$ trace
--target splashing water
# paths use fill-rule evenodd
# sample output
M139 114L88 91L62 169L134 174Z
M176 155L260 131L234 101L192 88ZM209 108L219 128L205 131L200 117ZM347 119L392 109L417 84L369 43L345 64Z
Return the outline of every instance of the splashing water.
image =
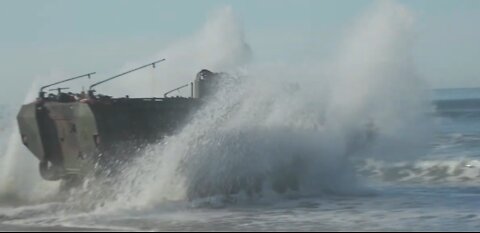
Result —
M425 113L430 112L425 83L416 74L411 55L413 17L408 10L392 1L381 1L357 21L340 46L338 54L327 63L312 60L303 64L273 64L249 63L250 49L230 8L220 10L193 36L174 44L159 54L170 62L161 66L162 77L156 83L163 87L153 90L159 93L190 81L195 73L204 68L231 73L223 82L222 87L182 130L156 145L151 145L114 180L94 180L73 191L66 201L8 209L0 209L0 223L26 224L54 226L104 226L108 229L124 226L129 229L219 230L300 230L347 230L478 229L478 216L475 207L478 200L478 188L460 187L463 181L478 185L478 134L472 122L462 122L460 126L469 130L459 132L456 120L434 145L432 153L422 157L431 146L432 121ZM119 80L106 91L123 95L126 89L136 89L138 95L152 91L150 86L142 83L152 80L132 77ZM37 180L36 164L30 169L12 169L6 173L31 181L8 189L27 194ZM2 158L0 181L4 181L5 168L20 163L19 148L10 143L10 152ZM234 201L240 202L240 208L194 208L223 206ZM359 174L365 175L371 181L381 180L387 183L365 185ZM369 193L371 185L379 190L378 195L366 197L356 195ZM253 201L256 205L243 208L242 201ZM382 224L375 224L377 218L382 218ZM4 163L6 157L14 159ZM442 186L449 182L453 187ZM417 182L423 185L409 186ZM432 189L431 184L440 184Z
M410 55L409 43L412 18L408 10L391 2L379 4L361 19L344 42L340 54L329 65L315 62L299 65L284 65L251 64L245 67L251 52L230 7L217 12L193 38L174 44L160 54L167 56L174 65L168 64L161 72L172 77L161 84L169 88L190 79L192 74L203 68L232 72L232 77L224 81L224 87L194 118L179 134L171 136L158 145L152 145L149 151L140 157L133 166L129 167L119 179L116 189L113 204L127 200L133 206L150 206L165 200L180 200L242 192L255 196L262 196L285 192L306 195L323 193L354 194L364 190L358 181L351 159L358 157L372 157L386 159L402 159L423 154L420 148L428 144L429 128L423 113L426 108L426 100L423 95L425 85L415 74ZM17 156L23 150L16 132L11 135L11 142L3 159L2 190L17 193L26 187L31 188L40 182L32 161L21 161L20 158L33 160L32 156ZM108 89L114 92L132 86L132 79L124 79ZM33 177L24 175L17 177L15 171L30 170ZM10 188L15 183L25 184L24 188ZM406 145L413 150L409 151L403 149ZM17 164L30 167L20 169ZM135 80L138 85L149 86ZM17 182L22 178L29 182Z
M111 206L125 208L153 206L166 200L181 200L242 192L250 196L267 196L273 193L293 193L303 195L316 195L324 193L349 194L363 193L364 189L356 176L351 159L368 157L403 160L421 156L429 145L430 128L424 112L428 107L427 99L422 94L426 89L423 82L415 74L410 55L410 29L413 19L407 10L391 2L378 4L361 20L345 42L339 56L330 64L319 64L315 62L302 66L250 64L248 68L232 70L231 62L224 68L232 71L233 77L225 81L223 88L194 118L181 132L154 146L123 174ZM242 57L246 52L234 48L229 55ZM245 44L237 41L234 45ZM229 22L222 26L231 26ZM227 61L239 61L234 58ZM228 15L227 19L234 19Z
M174 65L167 65L161 72L173 77L174 82L166 79L169 88L190 79L191 74L205 67L217 70L230 70L233 74L232 79L226 80L224 88L180 133L169 138L159 145L153 145L148 153L140 157L134 166L127 168L118 187L116 199L127 200L134 205L151 205L165 200L179 200L241 192L261 196L276 192L295 192L304 195L326 193L352 194L362 190L350 160L359 156L382 158L405 159L407 155L422 155L417 146L424 146L429 132L423 113L425 108L423 83L415 74L409 52L410 29L412 18L408 11L392 2L379 4L360 20L344 42L339 55L331 64L320 64L314 61L300 66L253 64L241 70L250 56L250 49L244 39L242 31L230 7L218 11L192 39L185 40L171 46L163 52ZM11 134L11 143L5 156L4 187L17 183L24 183L26 188L40 182L34 168L19 168L16 164L28 166L35 163L22 161L16 156L23 150L16 133ZM121 81L110 89L114 92L132 84L133 78ZM16 177L14 170L32 170L36 179L25 176ZM391 149L404 147L408 144L412 151ZM30 182L16 182L25 178ZM134 80L139 85L148 86Z
M125 70L161 58L166 58L165 62L159 64L153 76L156 80L152 83L151 79L145 78L153 75L148 70L137 72L107 85L105 91L114 95L122 96L128 93L132 96L145 97L145 94L153 91L155 96L163 96L164 93L192 81L196 73L203 69L227 71L233 69L250 61L252 55L249 45L245 42L243 30L235 17L231 7L226 7L213 12L203 27L193 35L188 38L182 39L175 42L170 45L164 50L158 53L153 57L141 62L132 62L128 63L120 70Z
M12 203L13 202L32 202L39 201L55 193L57 189L58 183L54 182L47 182L41 179L38 172L38 160L22 145L16 121L11 119L3 119L11 122L10 126L11 128L8 138L8 142L5 146L4 150L0 156L0 202ZM24 101L25 103L31 101L35 98L38 85L34 81Z
M425 154L430 145L432 126L430 119L424 116L424 112L429 108L426 84L416 75L411 52L412 40L411 30L413 18L409 11L403 7L392 2L381 2L368 12L365 17L358 21L353 33L348 36L334 68L337 74L332 86L331 111L330 118L346 130L357 127L359 119L371 119L379 131L378 142L369 156L374 156L380 159L395 160L411 159Z

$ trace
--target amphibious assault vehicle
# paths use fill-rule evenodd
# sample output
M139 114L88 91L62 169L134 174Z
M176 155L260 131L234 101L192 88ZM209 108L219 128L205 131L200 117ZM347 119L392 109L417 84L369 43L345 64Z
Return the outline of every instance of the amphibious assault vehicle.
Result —
M153 66L165 59L162 59L109 78L91 85L88 92L74 93L63 92L64 88L50 89L58 93L46 93L45 89L65 82L94 75L90 73L61 81L42 87L36 100L22 106L17 118L22 142L39 160L39 169L41 177L46 180L61 180L75 183L87 176L98 171L100 167L129 159L139 147L161 140L165 136L172 133L184 124L190 114L198 108L215 88L220 73L213 73L207 70L203 70L198 73L194 81L168 92L161 98L131 98L127 96L120 98L115 98L95 93L94 87L101 84L140 69ZM191 97L168 97L171 92L189 86L191 90Z

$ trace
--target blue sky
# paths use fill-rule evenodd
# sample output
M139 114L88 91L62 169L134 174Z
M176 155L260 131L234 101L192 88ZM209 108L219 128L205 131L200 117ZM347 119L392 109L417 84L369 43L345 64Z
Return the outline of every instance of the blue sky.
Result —
M193 0L143 0L139 1L129 0L0 0L0 56L2 83L1 99L25 91L34 77L48 76L56 72L74 75L91 71L108 73L117 70L124 65L126 61L141 60L154 55L176 40L187 37L200 28L213 10L230 5L242 24L247 42L251 45L256 60L298 62L319 56L327 57L331 54L343 32L374 2L369 0L340 1L302 0L289 1L285 0L239 0L235 1L205 0L201 1ZM414 26L416 34L414 48L414 53L418 71L433 87L480 87L480 26L480 1L474 0L420 0L418 1L396 1L412 10L416 18Z

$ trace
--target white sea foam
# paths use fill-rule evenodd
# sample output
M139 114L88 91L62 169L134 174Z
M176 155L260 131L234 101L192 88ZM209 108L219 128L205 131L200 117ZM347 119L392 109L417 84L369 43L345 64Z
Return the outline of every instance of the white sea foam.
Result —
M330 64L311 63L295 66L284 64L260 64L252 63L245 67L242 59L249 49L241 36L236 36L223 43L205 43L202 36L194 36L194 41L203 43L205 51L231 51L227 53L206 53L212 63L219 64L224 60L229 61L227 65L211 66L221 71L226 70L232 71L232 78L225 80L223 88L194 118L181 132L166 139L160 145L155 145L124 172L118 184L115 199L111 205L123 208L139 208L156 205L166 200L181 200L207 196L224 195L237 192L263 197L275 193L292 192L303 195L326 193L353 194L364 191L356 175L350 159L371 157L386 160L408 160L422 156L429 145L430 127L423 111L430 106L424 94L426 87L416 74L410 54L412 17L408 10L392 2L381 2L371 9L354 27L343 43L342 49ZM200 35L208 34L223 38L222 34L242 35L237 31L231 31L239 28L229 8L222 14L218 14L207 23ZM166 50L175 58L177 50L181 57L196 57L198 50L186 51L175 46ZM179 72L190 65L181 61L175 67ZM213 30L207 25L216 25Z
M65 203L49 203L13 208L0 208L0 222L38 226L105 227L116 230L120 226L136 229L216 230L221 229L243 230L247 229L358 230L437 229L478 229L478 217L473 203L477 198L476 190L441 190L443 195L424 187L406 188L402 186L388 187L376 198L338 198L338 195L365 194L366 189L358 176L358 171L369 178L377 178L383 181L433 183L475 183L480 162L467 156L433 157L422 158L431 144L431 124L425 113L429 106L423 81L417 76L410 56L412 16L407 9L391 1L378 3L359 19L341 44L341 49L328 65L314 60L304 64L260 64L254 61L247 63L251 52L230 7L216 12L199 32L158 53L170 62L160 65L162 77L157 84L163 87L153 91L158 94L192 80L195 73L204 68L214 71L229 71L233 77L224 80L222 89L193 118L180 132L167 138L160 144L150 146L112 182L92 181L73 191ZM32 187L41 183L33 156L24 150L14 132L6 154L2 155L0 182L0 190L31 200L38 196ZM149 79L143 81L141 72L135 77L122 79L103 89L114 94L124 94L126 89L137 89L136 96L152 92ZM442 151L464 146L465 140L476 142L476 137L458 133L436 147ZM277 204L241 209L215 209L233 201L249 201L253 199ZM384 218L384 224L374 224L373 219ZM288 200L284 197L315 197ZM138 62L132 62L124 68L134 67ZM15 182L4 182L11 176ZM330 196L316 197L323 194L334 194ZM18 163L29 167L18 168ZM355 163L365 159L365 164Z

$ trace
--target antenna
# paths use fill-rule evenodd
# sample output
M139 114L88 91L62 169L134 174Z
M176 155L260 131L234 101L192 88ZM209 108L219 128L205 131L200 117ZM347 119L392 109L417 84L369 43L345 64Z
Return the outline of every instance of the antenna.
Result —
M46 88L59 84L63 83L77 79L84 77L88 77L90 80L90 76L96 73L97 72L94 72L90 73L82 75L67 79L51 84L41 87L40 92L39 90L39 95L42 99L44 97L44 93L46 92L42 91Z
M154 68L156 63L161 63L159 62L165 61L165 59L161 59L161 60L156 61L140 67L130 70L120 74L114 76L101 81L93 84L89 87L89 91L91 94L94 90L93 89L94 87L106 82L107 82L114 79L132 72L142 69L146 67L151 66Z

